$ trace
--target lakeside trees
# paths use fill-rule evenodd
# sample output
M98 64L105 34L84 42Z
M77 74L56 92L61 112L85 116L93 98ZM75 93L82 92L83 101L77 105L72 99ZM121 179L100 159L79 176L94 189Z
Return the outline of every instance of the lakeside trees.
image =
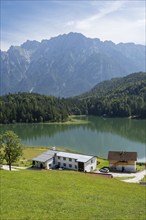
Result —
M57 121L64 121L67 119L68 115L63 101L59 98L44 96L44 95L25 93L19 93L17 94L11 94L0 97L0 109L1 113L0 118L0 123L8 123L23 122L30 123L50 121L52 122Z
M132 95L128 96L128 95L117 97L109 95L105 95L104 97L93 97L85 99L78 99L74 98L66 99L59 99L52 97L47 97L39 95L33 94L25 94L17 94L4 96L0 98L0 112L1 110L0 119L0 123L4 124L9 123L29 123L52 122L61 122L66 121L69 115L93 115L111 117L124 117L135 116L141 118L146 118L146 96Z
M146 118L146 73L144 72L140 72L138 73L134 73L122 78L113 79L111 80L102 82L94 87L93 89L86 93L82 95L75 98L78 99L78 103L80 101L80 105L76 105L81 107L81 103L82 103L81 113L88 112L89 115L94 115L112 117L124 117L135 116L141 118ZM77 103L75 100L74 103ZM82 110L83 108L84 110L83 112Z
M102 82L96 86L90 91L82 95L72 98L59 98L31 93L25 93L11 94L0 97L0 123L8 123L23 122L27 123L50 122L62 122L67 120L68 116L72 114L77 115L85 114L86 115L92 115L112 117L127 117L132 116L142 118L146 118L146 73L140 72L142 73L135 73L125 77Z
M1 162L0 160L1 164L4 158L9 166L9 170L11 171L11 166L13 162L17 161L18 157L22 155L22 149L19 137L12 131L7 131L2 135L0 135L0 150Z

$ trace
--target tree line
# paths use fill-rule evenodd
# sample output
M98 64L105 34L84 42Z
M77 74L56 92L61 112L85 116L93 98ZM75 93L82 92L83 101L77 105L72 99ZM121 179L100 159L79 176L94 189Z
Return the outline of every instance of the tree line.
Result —
M0 123L23 123L54 122L63 122L67 120L69 115L94 115L108 117L129 117L146 118L146 73L135 73L120 79L110 80L106 82L102 82L89 92L77 97L71 98L58 98L51 96L40 95L33 93L23 93L11 94L5 95L0 97Z
M113 79L111 80L102 82L97 85L90 91L82 95L75 98L73 102L77 104L75 109L73 110L76 112L84 113L82 114L94 115L112 117L129 117L129 116L142 118L146 118L146 73L142 72L138 73L134 73L122 78Z
M40 95L32 94L26 94L22 94L8 95L0 98L0 123L4 124L9 123L29 123L52 122L63 122L67 120L69 115L94 115L108 117L129 117L146 118L146 97L134 96L109 97L109 96L102 97L98 97L94 98L94 97L81 100L72 98L68 99L59 99L52 97L45 97Z
M0 123L20 123L24 122L25 123L42 122L51 121L49 122L63 121L67 120L68 114L67 109L66 111L65 103L59 98L58 98L36 94L24 93L19 93L17 94L11 94L0 97L0 113L1 111L0 118Z

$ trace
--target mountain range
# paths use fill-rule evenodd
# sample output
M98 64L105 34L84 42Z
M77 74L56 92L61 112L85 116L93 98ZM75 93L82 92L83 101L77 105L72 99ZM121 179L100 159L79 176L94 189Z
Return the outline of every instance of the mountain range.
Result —
M97 38L93 39L88 38L79 33L68 33L70 34L65 34L54 37L49 40L42 40L41 42L35 41L27 41L20 46L11 46L7 52L0 51L1 67L1 71L0 78L1 82L0 95L18 92L33 92L48 95L53 95L59 97L66 97L78 95L87 91L100 82L106 80L116 77L122 77L134 72L145 71L145 45L137 45L133 43L122 43L116 44L111 41L104 41L104 42Z

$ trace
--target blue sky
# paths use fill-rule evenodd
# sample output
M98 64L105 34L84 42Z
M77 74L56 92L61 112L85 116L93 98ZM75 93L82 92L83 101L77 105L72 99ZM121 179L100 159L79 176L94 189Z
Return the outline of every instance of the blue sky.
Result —
M49 39L60 34L72 32L79 32L90 38L99 38L102 40L111 40L116 43L123 42L132 42L140 44L145 44L145 14L146 6L145 0L105 0L94 0L96 1L88 0L76 0L72 1L68 0L57 0L59 1L51 0L46 1L44 0L6 0L1 0L1 50L7 50L12 45L20 45L27 40L36 40L40 41L43 39Z

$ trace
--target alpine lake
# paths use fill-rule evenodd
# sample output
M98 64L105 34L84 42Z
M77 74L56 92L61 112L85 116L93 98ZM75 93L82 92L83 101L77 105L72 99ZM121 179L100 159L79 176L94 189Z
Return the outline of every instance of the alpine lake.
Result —
M44 123L22 124L18 124L0 125L0 134L8 130L13 130L21 139L23 144L36 147L44 146L47 147L61 147L68 148L73 151L85 154L94 155L103 158L107 159L108 151L132 151L138 153L138 162L146 162L146 120L140 120L124 118L109 118L90 116L78 116L73 118L80 123Z

